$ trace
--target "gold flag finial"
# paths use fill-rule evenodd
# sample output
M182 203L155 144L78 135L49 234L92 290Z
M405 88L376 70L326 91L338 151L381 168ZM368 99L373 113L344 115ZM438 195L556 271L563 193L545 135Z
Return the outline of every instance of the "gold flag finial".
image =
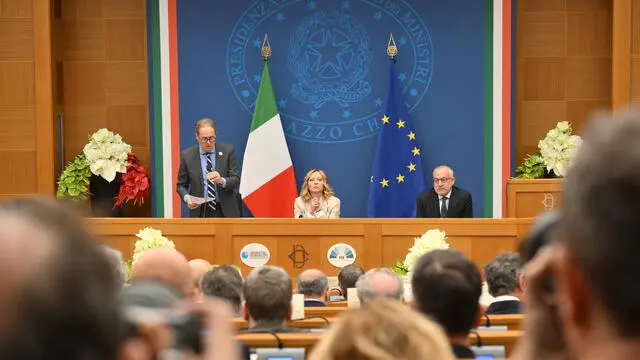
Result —
M398 52L398 48L395 41L392 33L391 32L387 48L387 53L390 58L393 59L397 56Z
M261 53L265 61L272 55L272 52L270 44L266 32L265 35L262 46L261 51Z

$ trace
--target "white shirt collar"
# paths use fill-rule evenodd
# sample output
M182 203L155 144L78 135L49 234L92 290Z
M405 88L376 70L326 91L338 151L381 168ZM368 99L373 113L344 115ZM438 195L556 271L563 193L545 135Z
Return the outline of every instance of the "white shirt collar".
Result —
M449 200L452 192L452 191L451 189L444 197L448 198ZM439 200L441 200L443 197L444 196L438 195Z
M494 298L493 302L512 301L521 301L517 297L509 295L503 295Z

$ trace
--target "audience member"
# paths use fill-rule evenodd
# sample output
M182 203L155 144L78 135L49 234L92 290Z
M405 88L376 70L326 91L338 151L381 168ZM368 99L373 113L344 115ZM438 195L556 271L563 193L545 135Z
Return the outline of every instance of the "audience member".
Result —
M535 221L530 232L520 246L520 256L524 264L521 285L524 290L524 311L527 315L523 322L523 326L526 335L519 343L511 357L515 360L535 360L539 359L558 360L570 360L574 359L566 345L556 303L548 296L553 290L552 281L549 273L540 277L537 273L539 266L529 262L537 258L537 254L545 248L551 241L555 234L561 216L556 212L546 212Z
M329 301L343 301L347 299L347 289L351 288L355 288L358 280L364 273L363 268L355 264L350 264L342 267L338 274L338 281L340 289L342 295L336 296L331 296Z
M158 281L174 287L177 290L185 297L193 294L193 277L186 258L176 250L168 248L155 248L145 252L141 256L133 265L131 276L129 282L132 284L138 281Z
M121 252L106 245L102 245L101 248L106 256L111 265L115 283L120 287L124 286L126 279L126 272L124 260Z
M412 287L415 305L419 311L435 320L443 327L450 341L453 351L457 358L475 358L474 353L468 348L469 344L468 336L470 332L479 322L480 312L479 299L481 295L482 285L480 273L476 265L457 250L449 249L447 250L435 250L422 256L415 265L412 277Z
M297 293L304 295L304 307L325 307L327 302L328 284L328 280L326 275L322 271L315 269L310 269L302 272L299 276L297 282Z
M356 284L358 297L361 303L369 302L375 299L381 299L383 298L394 299L398 301L402 301L404 296L404 285L402 279L388 268L375 268L368 271L360 277Z
M0 309L0 359L49 360L72 360L76 359L113 360L117 355L119 340L119 317L117 297L121 287L114 282L113 269L103 251L96 245L100 242L86 230L81 220L57 201L37 199L23 199L0 204L0 287L3 291Z
M519 254L514 252L504 252L500 254L484 267L485 280L488 286L489 294L495 298L486 311L486 315L499 314L521 314L520 301L522 294L520 286L520 278L521 266Z
M202 277L205 273L211 269L212 265L207 261L203 259L191 259L188 263L191 270L193 281L194 281L193 286L193 298L197 300L202 299L202 292L200 286L200 281Z
M579 360L602 359L637 359L640 349L640 291L636 285L640 280L640 268L637 263L640 249L640 153L640 113L629 112L622 115L600 119L589 128L569 170L564 187L562 217L559 224L557 240L534 259L531 267L538 270L529 275L528 285L551 273L552 285L544 294L546 301L557 306L567 345Z
M202 293L205 297L215 297L227 301L232 307L233 312L235 316L240 316L240 310L242 299L242 292L243 280L237 268L232 265L221 265L205 273L200 282L200 286Z
M249 326L248 332L296 332L297 330L285 326L287 321L291 319L291 303L293 291L290 277L284 269L274 266L264 266L253 269L247 277L243 285L243 291L244 301L242 309L243 315Z
M333 325L316 346L310 356L308 360L350 360L354 359L365 360L427 359L432 360L452 360L453 357L445 335L439 326L426 318L417 315L408 307L395 301L387 300L377 300L368 303L361 308L350 310L343 315L340 321Z

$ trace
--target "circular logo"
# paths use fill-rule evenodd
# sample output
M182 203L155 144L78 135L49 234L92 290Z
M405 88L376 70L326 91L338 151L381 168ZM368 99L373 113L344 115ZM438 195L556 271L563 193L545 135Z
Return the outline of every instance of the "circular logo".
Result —
M354 263L356 259L356 253L355 249L351 246L343 243L339 243L334 245L329 248L327 255L328 260L330 264L336 267L340 268Z
M243 263L248 266L253 268L263 266L269 261L270 257L270 253L267 247L259 243L250 243L243 247L240 252L240 258Z
M399 49L396 67L399 82L403 89L407 108L412 112L421 101L429 86L433 71L433 48L429 32L419 13L405 0L283 0L277 1L259 0L253 2L236 22L228 41L226 56L227 77L235 95L247 112L253 113L261 80L263 63L260 52L264 39L264 34L268 33L273 55L269 61L272 84L285 133L289 138L318 143L335 143L356 141L376 135L379 130L389 81L389 60L385 49L391 32Z

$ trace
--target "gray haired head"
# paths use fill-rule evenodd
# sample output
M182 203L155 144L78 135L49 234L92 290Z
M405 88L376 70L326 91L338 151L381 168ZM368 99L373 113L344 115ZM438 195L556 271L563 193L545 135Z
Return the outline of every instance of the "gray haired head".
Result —
M490 262L484 266L484 274L490 295L494 297L513 294L519 289L519 281L521 273L521 262L519 254L514 252L502 252Z
M316 269L310 269L302 272L299 276L297 282L297 290L299 294L302 294L306 297L314 297L319 298L324 296L328 290L328 279L326 275L321 271Z
M404 285L400 276L399 276L389 269L385 268L375 268L368 271L360 277L356 284L358 297L361 303L363 303L377 299L394 299L399 301L403 301L404 291Z
M126 279L126 273L124 260L121 252L106 245L101 245L101 249L112 267L114 278L115 283L120 287L124 286Z
M290 277L284 269L276 266L262 266L251 271L245 280L243 287L243 295L245 299L245 306L251 318L257 322L282 322L287 320L289 313L293 291Z

